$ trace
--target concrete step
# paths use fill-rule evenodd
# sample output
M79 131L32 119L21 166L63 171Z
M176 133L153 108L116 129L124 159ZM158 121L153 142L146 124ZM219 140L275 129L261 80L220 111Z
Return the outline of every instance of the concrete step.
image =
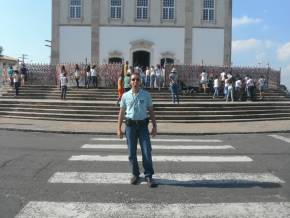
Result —
M237 119L225 119L213 120L209 119L199 120L186 120L188 119L182 120L183 119L175 120L158 120L158 123L217 123L236 122L244 122L259 121L263 121L268 120L266 121L275 120L289 120L290 118L288 117L273 117L275 118L270 118L264 119L266 118ZM0 115L2 117L8 118L23 119L43 120L58 121L65 121L84 122L117 122L116 119L108 119L104 120L100 119L89 119L91 120L83 119L77 119L71 120L73 119L60 118L44 117L28 116L22 117L24 116L10 115Z
M242 120L240 121L247 120L255 120L260 119L258 120L281 119L290 119L290 113L280 113L279 114L275 114L241 115L206 115L184 116L179 115L175 116L156 116L157 122L189 122L187 123L194 122L213 122L217 121L222 122L226 120L233 120L237 121ZM29 118L33 117L35 119L65 120L76 121L82 120L88 122L99 121L117 121L117 115L80 115L82 116L71 114L61 114L39 113L34 114L27 112L29 113L23 112L0 112L0 117L14 117Z
M290 105L257 105L259 104L253 105L238 105L240 106L234 105L210 105L198 106L188 105L182 106L184 105L179 105L175 107L170 107L166 105L158 105L154 105L155 112L176 112L191 111L189 112L198 111L229 111L233 112L242 111L258 111L256 110L263 111L290 110ZM43 104L17 103L19 104L13 103L4 103L0 102L0 110L19 109L24 108L22 109L41 110L45 109L64 110L90 111L115 111L119 110L119 106L115 105L97 105L85 106L74 104L53 104L55 105L47 104Z
M208 115L239 115L243 114L247 115L252 114L250 115L269 114L286 113L290 113L290 109L272 109L271 110L267 109L259 109L251 110L247 109L243 110L229 110L231 109L225 110L216 111L210 110L181 110L170 111L162 110L155 110L157 116L166 114L166 116L185 116ZM43 113L62 114L85 115L114 115L118 114L119 109L117 108L109 110L84 110L64 108L43 108L13 107L7 108L1 107L0 112L28 112L37 114L38 113Z

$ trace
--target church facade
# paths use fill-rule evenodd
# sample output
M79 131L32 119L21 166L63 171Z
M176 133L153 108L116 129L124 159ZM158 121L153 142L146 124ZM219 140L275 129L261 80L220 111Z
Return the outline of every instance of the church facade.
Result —
M52 0L52 35L51 60L52 64L65 63L96 63L103 64L129 61L129 65L147 66L166 63L183 64L230 65L231 61L232 19L232 0Z

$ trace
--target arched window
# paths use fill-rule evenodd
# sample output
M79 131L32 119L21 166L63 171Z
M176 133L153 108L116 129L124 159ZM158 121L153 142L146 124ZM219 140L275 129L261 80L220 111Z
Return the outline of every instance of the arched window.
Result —
M113 57L109 58L109 64L122 64L122 58L116 57Z
M81 0L70 0L70 18L75 19L80 19L81 17Z
M161 66L164 67L165 64L174 64L174 59L170 58L162 58L160 61Z

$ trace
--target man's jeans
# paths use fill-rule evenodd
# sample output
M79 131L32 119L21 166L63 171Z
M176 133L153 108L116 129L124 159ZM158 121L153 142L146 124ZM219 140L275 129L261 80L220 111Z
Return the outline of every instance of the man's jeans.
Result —
M151 178L154 173L152 160L151 151L152 151L149 133L148 126L146 125L132 125L130 126L126 125L125 133L127 138L128 149L129 155L129 165L134 176L139 176L140 174L137 157L137 147L138 139L140 140L139 141L142 153L142 160L144 171L144 173L145 177L149 177Z
M172 97L172 101L173 103L177 102L179 105L179 99L178 90L178 86L176 84L172 84L170 87Z

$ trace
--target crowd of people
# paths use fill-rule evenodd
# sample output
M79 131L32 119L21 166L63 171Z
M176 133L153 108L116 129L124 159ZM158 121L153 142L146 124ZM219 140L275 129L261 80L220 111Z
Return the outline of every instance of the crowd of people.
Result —
M249 74L243 77L238 74L232 75L232 73L224 70L219 74L208 74L203 68L200 74L199 89L203 92L212 95L213 99L222 97L227 101L235 101L256 100L256 90L259 90L259 99L263 100L264 96L264 92L267 82L264 76L260 76L260 79L254 80ZM172 66L169 75L165 75L165 69L160 65L148 67L135 67L129 66L128 60L122 67L117 82L117 89L118 93L117 104L119 103L123 94L131 89L130 78L133 73L137 73L140 77L140 87L147 89L155 89L160 90L167 85L165 83L166 76L168 77L167 80L172 99L172 104L179 104L180 102L179 94L181 93L183 87L181 86L182 82L179 78L175 66ZM85 88L98 88L99 74L96 69L96 65L89 65L85 66L84 70L81 70L78 64L76 64L72 73L70 68L70 72L74 79L77 88L80 88L80 78L85 79ZM61 66L59 81L60 79L60 86L62 91L61 98L65 100L68 83L67 71L64 65Z
M157 89L160 91L163 86L164 88L165 76L165 70L159 65L143 68L145 67L137 67L133 68L133 67L129 65L128 60L124 65L122 71L119 76L118 81L118 96L117 105L119 102L123 94L131 89L130 78L133 73L139 74L140 78L140 85L142 88L153 89Z
M194 80L199 81L199 86L197 90L211 95L213 99L222 97L227 101L263 100L264 98L264 89L268 86L268 82L262 74L259 79L252 78L252 74L241 76L235 72L234 76L227 68L223 70L219 73L211 71L208 73L206 69L200 69L199 78ZM184 79L183 72L178 72L173 64L169 70L167 67L167 75L165 72L165 68L159 65L148 67L131 67L127 61L124 65L120 65L118 69L114 69L115 83L112 87L116 87L117 83L118 96L117 101L118 104L124 93L131 89L130 81L130 77L133 73L137 73L140 77L140 87L147 89L155 89L160 91L163 87L168 87L172 96L172 103L180 104L180 94L189 94L184 92L185 87L182 86ZM61 98L64 99L66 98L67 87L75 84L77 88L83 87L88 88L96 88L100 85L100 81L104 79L104 72L102 72L102 66L95 65L89 66L91 65L80 66L77 64L68 66L61 65L59 69L59 82L61 91ZM10 66L1 70L1 75L3 84L9 84L15 88L15 96L19 96L19 88L27 83L28 75L28 70L25 64L21 64L20 67L14 67ZM256 96L257 90L259 91L259 96ZM119 72L119 76L117 76L116 72ZM105 73L110 75L110 72Z
M252 101L256 99L256 90L260 91L259 92L259 100L263 100L264 96L264 91L266 87L267 83L265 78L262 74L259 79L255 81L249 74L244 77L237 75L233 76L231 72L226 73L225 71L221 71L220 75L216 75L213 77L208 78L208 73L204 71L200 75L200 82L201 86L204 93L209 92L212 96L213 99L220 96L224 97L226 101L241 101L250 100Z
M15 97L19 95L19 91L20 87L25 85L28 79L28 71L26 66L23 62L20 67L10 66L7 68L2 69L1 72L0 76L2 77L2 81L3 85L8 84L15 89Z

